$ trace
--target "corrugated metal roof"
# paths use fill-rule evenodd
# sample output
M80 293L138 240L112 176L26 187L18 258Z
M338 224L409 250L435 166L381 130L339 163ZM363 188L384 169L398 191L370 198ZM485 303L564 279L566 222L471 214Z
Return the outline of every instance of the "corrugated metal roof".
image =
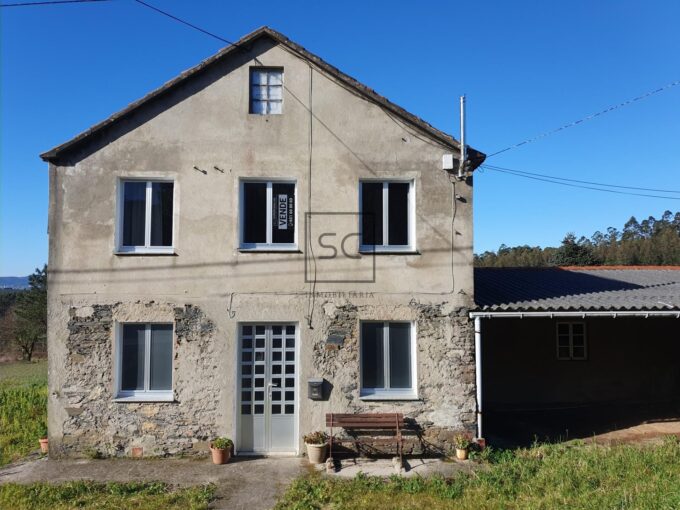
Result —
M675 266L633 267L603 267L534 268L475 268L475 301L479 309L485 311L659 311L680 310L680 267Z

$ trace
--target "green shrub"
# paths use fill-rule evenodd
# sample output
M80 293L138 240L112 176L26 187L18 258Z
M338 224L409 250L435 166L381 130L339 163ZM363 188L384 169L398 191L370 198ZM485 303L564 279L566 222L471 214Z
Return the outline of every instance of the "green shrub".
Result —
M221 437L214 439L211 444L211 446L215 449L223 450L229 448L231 448L233 444L232 440L226 437Z
M38 439L44 436L46 431L47 409L47 387L44 381L36 380L21 384L7 380L0 382L0 466L9 463L39 448Z

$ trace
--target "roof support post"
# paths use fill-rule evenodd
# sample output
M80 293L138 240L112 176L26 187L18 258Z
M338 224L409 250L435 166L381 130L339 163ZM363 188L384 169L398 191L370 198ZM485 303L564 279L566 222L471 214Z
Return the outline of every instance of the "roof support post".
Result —
M481 317L475 315L474 320L475 344L475 360L476 368L475 372L476 382L476 411L477 433L477 438L483 438L482 417L482 344Z

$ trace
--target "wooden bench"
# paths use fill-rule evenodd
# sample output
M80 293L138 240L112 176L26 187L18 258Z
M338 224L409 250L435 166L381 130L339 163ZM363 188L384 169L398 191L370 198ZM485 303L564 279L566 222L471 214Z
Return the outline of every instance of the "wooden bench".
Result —
M335 440L333 432L333 428L342 428L349 431L373 431L382 430L394 432L394 437L390 438L372 440L371 442L375 444L396 444L400 463L402 463L403 443L402 431L404 428L404 418L402 413L377 413L355 414L346 414L326 413L326 426L330 428L329 447L329 457L333 458L333 442L340 444L344 442L361 443L361 440L356 439L348 440Z

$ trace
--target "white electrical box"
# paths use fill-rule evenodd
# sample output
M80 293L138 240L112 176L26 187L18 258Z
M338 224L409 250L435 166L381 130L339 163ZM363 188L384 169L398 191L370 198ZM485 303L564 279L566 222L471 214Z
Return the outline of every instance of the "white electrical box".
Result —
M454 158L453 154L444 154L442 157L442 169L445 170L454 170Z

